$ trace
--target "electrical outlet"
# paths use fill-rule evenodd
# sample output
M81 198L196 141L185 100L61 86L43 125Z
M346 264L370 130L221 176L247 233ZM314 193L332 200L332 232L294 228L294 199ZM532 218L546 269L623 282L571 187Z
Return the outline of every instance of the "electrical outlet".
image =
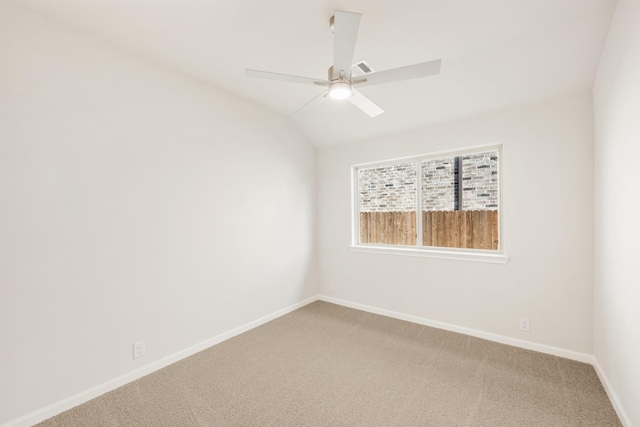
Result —
M336 285L333 283L331 283L330 286L330 291L332 292L336 292Z
M133 346L133 359L138 358L144 356L146 351L145 348L145 341L139 341L141 342L134 343Z
M519 321L520 329L521 330L526 332L530 332L530 319L528 318L520 318L520 323Z

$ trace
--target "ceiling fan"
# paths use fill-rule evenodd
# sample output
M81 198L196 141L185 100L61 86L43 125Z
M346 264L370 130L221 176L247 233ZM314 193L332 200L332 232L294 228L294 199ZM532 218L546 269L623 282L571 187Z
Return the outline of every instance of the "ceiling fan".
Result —
M304 105L293 114L328 96L333 99L338 100L348 99L354 105L371 117L375 117L385 111L357 90L356 87L364 87L430 76L439 74L441 63L440 59L373 73L368 66L360 66L359 71L365 71L364 75L352 75L353 59L360 22L362 14L337 10L330 20L330 28L334 35L334 58L333 65L329 68L327 80L290 75L250 69L246 69L246 76L251 77L314 85L325 87L327 90Z

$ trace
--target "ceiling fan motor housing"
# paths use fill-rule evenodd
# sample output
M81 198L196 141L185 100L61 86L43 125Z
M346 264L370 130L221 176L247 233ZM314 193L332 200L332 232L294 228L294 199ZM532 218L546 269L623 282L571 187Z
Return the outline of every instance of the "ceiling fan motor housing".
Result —
M345 75L344 72L334 73L334 67L330 66L328 70L328 79L326 79L330 82L338 81L342 81L351 82L351 73L349 70L349 75Z

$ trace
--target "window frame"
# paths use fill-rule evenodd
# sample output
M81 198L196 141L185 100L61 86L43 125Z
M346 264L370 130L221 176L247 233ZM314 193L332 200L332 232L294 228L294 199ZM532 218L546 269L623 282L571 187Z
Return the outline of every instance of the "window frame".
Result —
M509 259L504 250L505 246L504 229L503 178L504 163L503 144L493 144L453 150L440 151L431 153L357 164L351 166L352 205L351 214L352 220L351 251L356 252L411 256L506 264ZM422 246L423 233L421 220L423 200L422 177L421 161L438 159L446 157L455 157L483 153L489 151L498 151L498 157L498 250ZM416 187L416 246L396 245L377 243L360 243L360 195L358 170L389 166L416 161L417 166Z

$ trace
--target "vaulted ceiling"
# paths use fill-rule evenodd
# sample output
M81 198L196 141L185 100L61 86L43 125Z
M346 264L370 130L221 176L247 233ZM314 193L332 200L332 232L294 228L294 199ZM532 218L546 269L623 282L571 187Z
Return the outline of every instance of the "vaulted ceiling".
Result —
M130 51L246 98L287 116L324 90L317 87L244 77L244 68L250 68L312 77L325 78L332 61L333 36L329 29L329 19L335 10L354 11L363 14L355 56L355 60L366 59L377 71L442 58L442 67L440 76L364 88L360 91L384 109L385 113L372 119L350 104L326 100L292 116L291 120L310 141L321 146L360 140L496 109L528 103L551 97L590 90L615 4L615 0L230 0L19 0L20 4L118 45Z

